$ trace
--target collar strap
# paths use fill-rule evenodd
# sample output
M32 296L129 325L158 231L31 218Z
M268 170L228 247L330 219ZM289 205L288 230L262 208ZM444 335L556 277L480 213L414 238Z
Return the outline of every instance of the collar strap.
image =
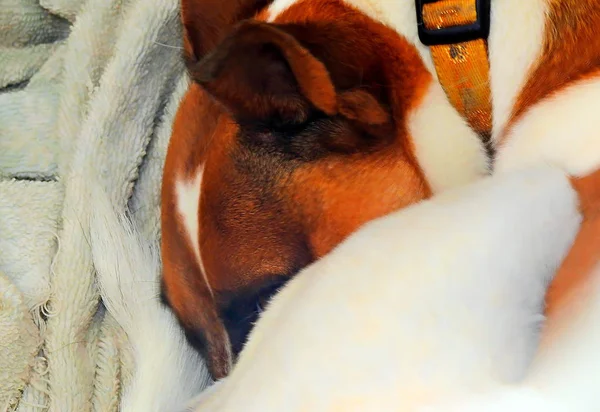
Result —
M416 0L418 31L421 42L429 47L440 83L452 105L478 134L485 139L490 139L492 124L492 112L487 38L489 34L490 22L490 0Z

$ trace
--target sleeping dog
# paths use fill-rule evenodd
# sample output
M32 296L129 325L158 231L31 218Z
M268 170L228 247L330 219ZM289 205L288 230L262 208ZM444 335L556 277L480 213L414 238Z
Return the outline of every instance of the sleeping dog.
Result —
M183 0L182 9L188 70L193 81L177 113L165 167L162 198L163 297L176 314L192 343L204 353L214 379L228 374L256 319L270 297L303 268L332 251L341 242L367 222L450 189L476 181L492 172L500 174L549 162L567 173L578 193L585 220L571 252L548 294L549 313L573 300L568 297L585 282L598 257L589 244L600 246L592 206L600 183L592 172L600 166L600 142L596 129L599 96L600 37L594 33L600 22L600 2L593 0L500 0L491 2L479 0L399 1L347 0L296 0L215 2Z

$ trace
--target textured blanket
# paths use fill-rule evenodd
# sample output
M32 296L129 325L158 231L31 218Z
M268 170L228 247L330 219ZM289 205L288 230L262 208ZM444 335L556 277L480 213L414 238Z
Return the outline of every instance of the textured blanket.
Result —
M202 361L188 349L178 328L164 329L159 322L173 326L171 315L159 306L157 280L159 264L156 249L159 233L159 194L162 166L174 114L188 81L179 57L181 45L177 0L1 0L0 15L0 410L73 412L130 410L161 411L168 407L147 394L173 392L173 398L183 398L199 391L206 383ZM161 362L181 363L178 376L160 376ZM148 247L128 254L127 245L133 235L136 241ZM144 277L124 279L122 273L144 273ZM164 337L159 345L150 345L152 334ZM108 281L97 278L97 273L109 274ZM125 210L130 210L127 221L122 217Z

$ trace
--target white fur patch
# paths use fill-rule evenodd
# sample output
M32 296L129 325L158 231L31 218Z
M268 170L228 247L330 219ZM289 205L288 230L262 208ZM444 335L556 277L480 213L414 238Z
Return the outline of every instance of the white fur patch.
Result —
M421 103L410 115L408 125L419 163L434 193L469 183L489 174L489 164L487 155L479 137L474 133L459 114L448 103L445 93L437 81L433 81Z
M495 171L500 172L542 163L550 163L576 176L584 176L600 167L600 77L589 80L581 81L532 107L514 126L504 139L505 143L498 154Z
M204 267L199 242L199 225L200 203L200 197L203 173L203 167L200 167L196 173L192 178L185 179L181 178L175 181L176 204L177 211L182 219L183 225L186 231L190 243L195 255L205 281L212 295L212 289L209 282Z
M541 53L544 41L544 33L548 0L503 0L501 1L492 1L492 20L488 42L490 61L491 88L493 104L493 132L492 136L495 140L503 130L512 112L516 99L525 83L531 70Z
M234 370L197 411L296 412L307 410L381 411L406 410L479 389L493 388L503 381L513 381L522 377L536 348L546 286L572 242L581 221L577 208L577 196L563 172L555 168L542 166L534 170L489 177L459 189L447 191L433 198L369 223L341 244L331 253L304 270L277 294L257 324Z
M272 23L277 17L277 16L290 7L290 6L299 1L300 0L274 0L269 7L268 10L269 17L267 21Z

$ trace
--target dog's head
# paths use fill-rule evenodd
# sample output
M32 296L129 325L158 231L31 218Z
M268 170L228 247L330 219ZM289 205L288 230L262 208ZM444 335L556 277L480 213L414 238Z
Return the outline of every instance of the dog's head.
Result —
M188 69L193 83L176 116L169 157L183 156L179 139L195 140L194 154L179 162L167 159L166 174L178 172L169 168L186 168L188 176L199 176L198 253L203 285L210 293L186 293L194 310L178 310L172 302L177 289L192 287L177 274L165 275L165 294L189 333L200 335L214 376L223 376L230 366L222 366L224 353L238 354L263 305L274 292L294 274L329 251L364 223L429 196L429 188L417 163L406 124L407 114L418 102L431 79L414 47L388 28L337 0L307 0L293 5L267 23L268 8L255 19L242 21L214 48L201 59L188 59ZM216 316L194 318L194 312L212 310ZM203 41L188 35L190 48Z

